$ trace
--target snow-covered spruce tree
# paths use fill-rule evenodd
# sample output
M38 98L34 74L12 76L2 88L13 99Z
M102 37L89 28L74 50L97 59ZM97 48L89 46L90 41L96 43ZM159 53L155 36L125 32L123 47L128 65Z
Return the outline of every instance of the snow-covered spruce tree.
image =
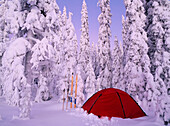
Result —
M41 15L41 10L39 8L38 3L41 1L37 2L38 1L25 0L27 1L22 1L22 10L24 10L25 14L25 19L24 26L21 28L26 31L24 35L29 41L32 47L34 46L36 42L35 40L39 40L40 41L44 36L45 30L42 28L46 27L44 25L45 21L45 17L42 13ZM39 72L36 71L38 70L32 69L32 63L30 61L33 57L31 49L29 52L27 52L25 59L26 64L25 65L25 70L27 81L30 85L31 83L32 93L32 99L35 99L36 95L37 88L37 84L35 84L35 83L39 83L36 81L34 84L35 79L36 78L38 80L37 78L39 77Z
M126 21L128 28L127 32L127 36L128 40L126 41L128 44L126 59L127 60L124 69L124 83L126 86L126 91L134 98L135 98L138 103L142 105L144 109L149 109L155 107L156 102L156 98L155 94L156 91L155 84L153 81L153 77L151 73L150 72L150 62L149 58L147 54L148 50L147 41L147 36L145 30L144 32L145 20L146 18L144 9L143 4L140 0L134 0L130 1L128 0L124 0L126 9Z
M157 114L164 122L166 124L170 123L170 101L169 97L167 93L170 88L170 83L169 66L170 54L169 49L170 51L170 42L169 44L170 38L170 30L169 32L170 26L170 21L169 23L170 17L170 1L166 0L159 0L147 1L148 0L144 1L145 5L146 12L147 18L147 26L145 27L147 32L148 40L148 44L149 48L148 53L151 63L151 72L154 77L154 79L156 86L157 90L159 90L159 94L157 94L158 101L157 106Z
M113 68L112 73L112 77L113 75L112 80L113 87L119 88L123 90L124 90L125 87L122 87L125 85L121 85L121 81L122 67L122 52L119 45L117 37L115 35L114 46L112 54L112 70Z
M78 58L78 63L80 66L82 70L81 71L81 75L84 82L85 84L87 77L87 75L85 70L86 70L87 65L89 61L90 55L90 48L89 35L89 31L88 16L87 6L85 0L83 0L82 8L81 13L82 17L81 15L81 31L80 44L80 48Z
M30 108L30 97L26 97L31 95L31 90L25 91L30 88L29 87L27 81L25 77L25 71L24 64L25 64L24 60L26 53L31 46L29 42L23 38L19 38L12 42L5 52L3 58L3 66L4 70L3 87L3 92L6 99L7 103L11 105L15 105L19 106L20 110L20 115L25 115L23 116L19 116L22 118L29 118Z
M56 43L58 39L57 40L56 34L58 37L59 25L58 19L59 17L59 8L55 0L39 0L37 1L30 0L26 1L27 6L29 6L29 8L26 8L27 13L26 16L26 21L24 25L26 27L27 31L30 31L31 29L32 34L27 34L27 37L34 37L40 40L46 36L49 41L49 43L54 45L55 41Z
M3 28L5 21L4 15L5 5L3 4L3 0L1 4L0 2L0 96L1 96L3 92L2 89L2 78L3 74L2 65L2 57L5 50L4 47L4 26Z
M61 101L62 97L62 93L65 88L67 88L68 84L66 84L68 80L69 83L71 77L69 76L68 78L66 75L67 71L66 69L62 70L68 66L65 66L64 54L65 54L64 44L67 37L66 34L66 29L67 31L66 27L67 19L66 7L63 8L63 13L62 15L60 10L59 12L59 16L58 14L60 20L59 21L59 38L56 38L59 40L57 44L56 42L54 48L57 53L58 51L58 61L55 66L55 69L57 73L56 74L55 78L57 78L56 81L57 82L55 88L55 93L59 98L59 102Z
M23 31L21 30L23 26L24 20L24 13L22 12L22 8L21 1L17 0L13 1L4 0L6 1L1 1L1 7L3 7L6 9L0 9L4 10L1 16L2 21L1 24L1 30L3 31L1 35L2 39L0 46L2 47L1 53L3 56L3 60L2 64L3 68L3 83L2 85L3 89L3 93L5 97L8 104L12 105L16 105L20 107L20 115L22 110L26 110L27 107L30 111L30 106L27 104L30 104L30 100L29 98L25 101L21 102L26 105L22 106L20 101L24 99L24 97L23 96L25 92L25 86L27 83L27 81L25 77L25 56L28 50L26 49L30 48L29 42L23 38L17 38L22 36L23 35ZM29 118L29 111L25 112L27 111L24 112L26 116L21 118ZM31 92L27 92L27 95L31 95Z
M111 13L110 4L110 0L99 0L98 3L99 6L101 10L101 14L99 15L98 20L100 25L99 30L99 37L98 42L99 46L98 50L99 54L99 74L98 78L100 83L100 89L102 89L112 87L112 83L111 82L112 78L111 69L111 59L110 42L111 32L110 28L111 22Z
M120 40L119 45L121 53L122 57L123 55L123 49L122 42Z
M52 70L53 75L52 73L53 79L51 80L51 84L52 83L50 88L53 88L53 93L55 93L55 96L58 92L58 88L60 84L57 82L61 79L59 79L60 75L61 72L62 74L62 62L63 64L62 59L63 55L62 54L62 48L63 44L61 40L62 36L62 24L61 11L59 11L57 15L57 18L55 22L52 26L50 33L50 37L49 41L50 41L54 42L52 44L54 48L55 53L54 57L54 61L52 62L54 62L51 72ZM52 87L53 86L55 87Z
M5 17L4 34L4 39L6 40L4 40L7 46L7 48L10 43L11 40L11 42L13 41L17 38L22 36L21 33L24 22L24 14L21 9L22 9L21 3L22 2L18 0L12 1L7 0L6 2L5 0L5 13L4 11Z
M77 71L76 72L78 76L77 89L77 105L79 108L82 107L83 104L85 99L85 96L83 92L84 90L84 83L81 76L81 69L79 65L77 65Z
M21 38L17 39L13 42L12 43L5 53L3 57L3 58L2 62L4 71L3 86L4 95L8 104L14 105L18 105L19 101L19 92L21 89L21 84L20 84L23 77L25 76L23 72L24 72L24 66L21 64L24 64L24 62L23 60L27 50L27 48L30 48L29 42L24 39L24 38Z
M37 39L34 39L34 41L36 41L35 45L33 46L31 50L32 50L32 57L30 61L33 64L32 69L34 69L38 71L40 71L39 75L40 73L39 80L40 80L38 84L37 94L35 100L37 102L41 102L43 100L45 101L49 99L50 97L50 93L48 89L48 82L45 77L41 75L48 65L49 62L48 61L52 59L54 55L54 51L53 47L49 44L47 39L46 37L41 40L41 41ZM49 75L45 75L46 77ZM43 66L47 65L46 66L46 67ZM47 72L46 74L48 74Z
M27 37L29 38L30 37L34 37L34 36L38 38L36 39L42 39L43 37L43 32L42 34L44 21L45 20L44 17L45 16L41 14L41 12L37 6L33 6L28 14L27 14L25 23L24 24L24 29L25 27L28 31ZM31 42L34 43L36 42Z
M20 112L19 117L22 119L28 119L30 118L31 106L31 85L27 83L27 81L25 77L23 77L21 83L22 86L20 96L19 106Z
M170 44L168 43L170 38L169 35L170 34L169 29L170 25L169 21L170 15L168 12L170 11L169 6L170 8L170 2L167 0L159 1L161 0L153 0L155 1L150 1L146 3L146 7L147 21L147 26L146 28L149 41L148 42L149 47L149 51L148 53L151 60L151 71L153 75L157 74L157 67L161 67L162 69L162 70L158 76L163 80L167 88L168 87L170 86L169 84L169 77L168 73L169 70L167 65L168 65L169 56L170 56L169 52L168 51L170 48Z
M100 65L99 60L100 62L99 51L99 45L97 43L95 48L96 52L95 62L96 60L94 69L95 73L96 79L98 78L100 69ZM99 86L100 88L100 83ZM98 89L99 89L99 88L98 87Z
M64 55L67 67L68 67L67 70L67 76L69 75L71 78L71 74L74 73L75 73L75 71L77 63L77 47L78 43L77 42L77 38L74 26L72 22L72 14L73 13L69 12L69 17L67 21L67 29L69 29L65 32L67 32L66 36L67 34L67 38L65 44L64 42L65 46L65 53ZM70 81L71 83L71 79L70 77ZM70 83L68 82L67 82L68 84Z
M91 49L90 53L91 51L91 56L90 54L92 62L92 66L94 70L95 78L96 82L95 87L95 91L98 91L100 88L99 77L97 80L97 78L99 75L99 58L98 51L98 47L97 43L96 46L93 42L91 48Z
M38 1L28 0L24 5L24 1L23 3L25 9L24 9L26 13L26 20L24 24L24 29L27 31L26 36L29 40L33 47L36 42L34 39L36 39L40 41L44 38L46 38L48 40L48 44L52 46L54 48L54 52L55 54L53 58L48 59L44 65L40 64L42 65L38 66L40 69L43 69L42 73L47 79L50 90L49 89L50 93L54 93L55 86L57 82L56 80L58 79L57 73L60 73L56 70L58 70L57 63L58 65L59 58L58 60L59 54L58 46L60 35L59 36L60 30L60 17L59 8L55 0L39 0ZM32 56L31 52L29 52L27 56L27 64L26 68L27 74L27 78L29 78L29 81L32 82L37 79L40 73L37 73L37 71L33 69L34 70L29 71L27 70L31 69L31 65L29 64ZM37 84L32 84L32 90L35 90L34 92L36 92L36 87L35 85ZM35 98L35 95L32 97Z
M120 40L119 45L119 46L121 53L120 52L121 58L121 63L120 76L120 85L122 86L120 86L122 90L126 91L125 90L125 84L123 82L124 70L123 57L124 52L122 42Z
M126 20L124 16L122 14L122 32L123 46L123 67L124 67L127 61L126 60L127 55L126 57L127 54L128 42L127 34L128 26L128 24L126 22Z
M58 82L57 82L59 79L60 74L58 73L62 73L62 69L61 65L62 63L60 59L61 55L60 56L61 48L59 48L60 38L60 25L56 23L59 23L60 14L59 14L55 24L51 31L53 32L48 32L51 34L47 37L49 37L48 40L53 43L50 44L53 45L54 49L54 54L53 58L50 63L48 69L48 81L50 85L49 86L51 94L52 92L55 96L57 92L56 91L56 84L58 87ZM52 31L53 30L55 31Z
M2 67L1 61L2 63L2 58L5 51L10 44L12 42L18 37L20 36L19 29L22 27L23 23L23 17L22 15L20 2L18 0L14 1L11 1L3 0L1 1L0 2L0 68L2 71L1 65ZM2 76L1 75L0 80L2 80Z
M5 22L5 13L4 15L5 9L5 1L3 0L0 2L0 66L1 68L1 63L3 54L5 50L4 47L4 32L5 26L4 28Z
M75 29L73 24L72 21L72 14L73 13L69 12L69 18L67 18L66 8L64 6L61 23L61 32L60 45L59 50L60 48L60 67L59 69L61 70L60 75L59 82L57 86L58 88L58 93L59 97L63 97L61 96L64 89L67 90L67 88L69 88L71 84L71 75L75 73L75 69L77 62L77 38L75 33ZM58 99L61 100L61 98Z
M88 64L87 65L86 72L87 70L87 78L85 86L86 98L87 99L91 97L95 92L96 84L96 79L94 71L92 64L92 60L90 57L90 60Z
M60 63L60 58L59 60L61 50L63 50L60 47L60 38L62 33L61 30L61 11L60 13L59 8L55 0L51 0L50 2L46 1L46 6L44 6L44 9L46 13L46 28L48 33L49 33L47 37L49 42L54 48L54 54L53 59L49 62L49 66L47 67L48 77L47 77L49 85L50 93L55 93L54 95L56 95L56 90L56 86L58 82L57 81L59 78L59 74L62 69L60 67L59 69ZM49 6L47 9L47 5Z
M0 66L0 96L4 95L3 94L2 82L3 74L2 66Z
M41 71L39 78L38 88L37 93L35 99L36 102L40 102L48 100L50 96L48 87L48 83L47 78L42 75L42 73Z
M97 43L96 45L93 41L91 48L91 49L90 53L91 51L90 55L92 60L92 66L94 70L95 75L96 77L94 78L97 78L98 74L98 69L97 71L98 66L97 68L98 62L97 63L98 55L98 50L97 46L98 48Z
M2 57L2 56L6 49L10 44L12 42L16 39L16 38L22 36L19 34L21 34L20 32L23 25L24 19L23 15L24 15L21 11L21 4L19 0L12 1L6 0L1 0L0 3L0 58L1 56L0 61Z

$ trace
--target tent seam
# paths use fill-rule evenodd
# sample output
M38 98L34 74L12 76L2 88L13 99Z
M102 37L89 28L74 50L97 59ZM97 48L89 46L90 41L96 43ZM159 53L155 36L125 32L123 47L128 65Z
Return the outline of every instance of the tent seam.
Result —
M118 92L116 92L118 96L123 110L124 116L125 119L126 117L124 109L123 104L121 100L120 96Z
M89 114L94 105L97 101L102 95L103 94L100 94L93 104L88 112L88 114Z

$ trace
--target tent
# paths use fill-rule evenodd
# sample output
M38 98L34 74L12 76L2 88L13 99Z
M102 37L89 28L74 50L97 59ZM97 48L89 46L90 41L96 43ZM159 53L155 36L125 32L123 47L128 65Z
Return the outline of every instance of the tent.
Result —
M118 89L111 88L107 88L109 89L106 89L99 91L92 96L86 101L82 107L82 108L88 112L88 114L93 113L93 114L98 116L99 118L102 117L106 116L110 118L112 117L129 118L136 118L146 116L145 112L144 112L131 96L129 95L125 92Z

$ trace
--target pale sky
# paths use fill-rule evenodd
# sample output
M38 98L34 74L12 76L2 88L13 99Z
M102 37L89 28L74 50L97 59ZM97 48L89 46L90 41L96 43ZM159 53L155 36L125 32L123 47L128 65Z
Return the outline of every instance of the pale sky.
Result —
M125 15L125 10L124 1L122 0L110 0L111 11L112 15L112 21L111 28L112 34L111 43L111 47L113 47L114 38L115 34L117 36L119 41L122 41L122 34L121 36L122 28L122 15L126 16ZM73 14L72 21L75 27L78 40L78 43L80 39L81 19L81 14L82 4L83 0L56 0L58 5L59 5L60 10L63 11L63 7L66 6L67 10L67 13L70 12L74 13ZM98 37L99 23L97 19L100 13L100 9L97 5L98 0L86 0L87 7L88 11L89 27L90 42L92 43L93 42L97 43L98 41Z

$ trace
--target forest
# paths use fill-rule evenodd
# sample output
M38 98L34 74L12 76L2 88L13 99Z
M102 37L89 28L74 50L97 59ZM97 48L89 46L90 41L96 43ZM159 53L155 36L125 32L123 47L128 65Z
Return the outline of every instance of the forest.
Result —
M170 122L170 34L170 0L124 0L126 11L126 15L122 17L122 35L123 43L119 42L116 36L115 37L113 50L110 46L111 40L111 17L110 0L98 0L97 4L101 11L98 17L99 28L98 35L98 42L94 43L90 42L89 35L88 8L85 0L82 1L81 20L81 31L80 42L77 41L77 37L72 19L73 14L71 12L67 13L65 6L62 11L54 0L1 0L0 3L0 96L4 97L8 105L17 106L20 111L19 118L29 118L31 109L31 102L41 103L55 98L58 102L62 102L63 95L63 91L70 89L72 76L76 79L76 75L78 76L77 89L77 107L81 107L86 100L97 91L107 88L117 88L123 90L133 97L142 108L146 111L154 111L155 115L160 120L167 126Z

